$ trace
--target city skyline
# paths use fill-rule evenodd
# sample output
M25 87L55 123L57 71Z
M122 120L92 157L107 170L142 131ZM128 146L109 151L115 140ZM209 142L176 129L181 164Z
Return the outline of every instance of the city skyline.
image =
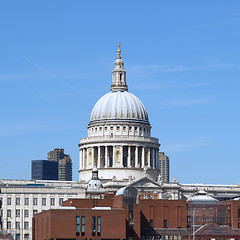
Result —
M238 175L239 161L239 122L240 118L239 107L239 47L239 3L235 1L230 2L218 1L195 3L188 1L181 3L174 1L167 3L155 1L150 4L140 1L114 3L110 1L102 2L81 3L77 1L49 2L44 1L37 3L1 3L0 25L3 36L0 40L0 69L1 101L0 139L2 154L0 173L1 178L31 179L31 159L46 159L48 152L55 148L63 148L73 159L73 180L78 180L79 159L78 144L81 138L87 137L87 127L92 109L99 98L109 91L112 80L111 76L117 54L117 43L121 42L122 55L127 73L127 83L130 91L139 98L147 109L152 129L152 136L159 138L161 152L165 152L169 157L170 165L170 181L175 177L182 183L198 182L203 183L233 184L240 183Z

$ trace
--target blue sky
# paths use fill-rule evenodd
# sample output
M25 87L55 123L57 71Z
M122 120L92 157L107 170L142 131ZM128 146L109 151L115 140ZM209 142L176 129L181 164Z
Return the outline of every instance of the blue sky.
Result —
M74 180L78 180L78 144L80 139L87 136L87 126L92 108L99 98L110 90L111 74L117 54L117 43L122 42L122 57L125 63L129 91L141 99L147 109L152 126L152 137L158 137L161 144L160 150L170 156L171 179L176 176L180 183L203 183L234 184L239 183L240 129L239 131L240 115L239 105L240 99L240 83L239 79L240 67L240 1L234 1L126 1L75 1L71 0L33 1L1 1L0 6L0 111L0 137L1 155L0 178L9 178L30 179L31 159L47 159L47 152L55 148L64 148L66 153L72 155Z

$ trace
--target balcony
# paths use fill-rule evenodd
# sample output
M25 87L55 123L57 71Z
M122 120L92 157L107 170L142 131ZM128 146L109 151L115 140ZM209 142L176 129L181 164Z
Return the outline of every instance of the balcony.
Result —
M146 142L158 144L158 139L153 137L135 136L113 135L105 135L103 136L95 136L83 138L80 140L80 144L88 143L92 142L111 141L115 142L128 141L135 141Z

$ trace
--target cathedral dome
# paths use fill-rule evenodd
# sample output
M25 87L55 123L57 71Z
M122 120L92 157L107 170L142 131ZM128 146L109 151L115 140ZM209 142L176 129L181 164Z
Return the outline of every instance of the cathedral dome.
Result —
M106 94L101 98L98 101L95 105L92 111L90 119L90 123L102 121L114 121L118 120L125 121L123 120L129 121L142 122L149 125L148 115L146 110L143 104L136 96L132 94L127 91L113 91Z
M95 105L92 111L89 124L100 123L98 122L115 121L131 121L139 123L144 124L150 125L147 112L142 102L134 95L128 92L128 87L126 83L126 71L124 68L124 63L121 58L121 54L120 45L119 43L118 56L115 62L115 67L112 73L112 79L111 92L106 94L101 98L99 100Z

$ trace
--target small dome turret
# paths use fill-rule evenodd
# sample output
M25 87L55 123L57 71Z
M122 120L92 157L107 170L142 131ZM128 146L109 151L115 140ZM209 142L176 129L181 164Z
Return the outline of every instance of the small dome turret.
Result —
M86 193L91 195L94 196L103 194L105 191L102 184L101 180L99 180L98 175L98 170L95 165L92 170L92 178L89 182L87 186Z

